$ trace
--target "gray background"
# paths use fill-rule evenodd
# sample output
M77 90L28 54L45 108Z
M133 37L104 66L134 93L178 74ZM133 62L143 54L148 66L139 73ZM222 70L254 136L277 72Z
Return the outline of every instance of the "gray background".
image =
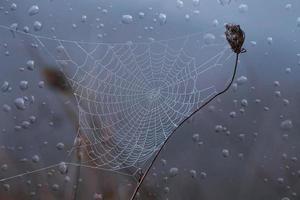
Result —
M161 154L143 185L140 194L141 199L209 199L256 199L260 200L289 198L298 200L300 193L299 138L299 78L300 22L296 22L299 16L300 2L296 0L268 0L264 1L254 0L249 1L233 0L227 5L222 5L216 0L200 0L199 6L194 6L192 0L184 0L183 8L177 8L175 0L149 0L97 1L93 0L81 1L0 1L0 24L8 27L13 23L18 23L20 31L25 26L29 26L31 33L50 37L54 35L50 28L55 27L55 34L58 38L78 41L107 42L148 41L148 36L158 39L167 39L209 29L216 18L221 26L227 22L239 23L246 33L245 48L249 51L240 57L237 77L245 76L248 80L242 84L237 84L227 93L214 101L197 114L176 132ZM71 148L76 135L77 113L72 95L63 93L47 85L42 89L38 87L38 82L45 79L42 72L45 67L55 67L54 61L42 54L36 54L30 45L30 39L18 35L12 38L12 33L4 29L0 29L0 84L7 80L13 89L9 92L3 92L0 99L1 105L7 104L11 106L10 113L0 112L0 126L2 130L0 137L1 178L7 177L45 167L67 159L77 161L77 154L69 156L67 150ZM111 172L101 170L70 166L67 174L70 178L69 182L65 181L65 175L59 174L55 168L24 176L2 183L11 185L9 191L5 191L5 184L0 191L0 199L97 199L101 194L104 199L128 199L136 183L132 176L124 176ZM16 109L13 102L15 98L26 95L35 97L35 102L22 111ZM15 126L19 125L31 115L37 116L37 120L29 129L15 130ZM152 21L160 13L166 13L167 21L164 26ZM128 13L135 18L132 24L121 24L121 16ZM32 16L28 15L28 8L36 3L40 9L39 14ZM29 89L24 92L19 89L20 80L29 80ZM35 60L36 66L34 71L26 70L26 62L30 59ZM35 32L32 23L37 20L43 23L42 30ZM169 170L174 167L180 171L176 177L170 177ZM241 112L241 99L246 99L249 105ZM60 151L55 147L58 142L65 143L65 149ZM34 164L30 159L35 155L39 155L40 161ZM241 12L240 4L246 4L248 8L247 12ZM154 31L144 31L145 26L154 26ZM229 156L225 158L222 154L223 149L229 150ZM138 17L139 12L145 12L145 17L142 21ZM199 134L199 141L193 141L192 134ZM191 177L190 170L195 170L197 174L196 178ZM86 23L81 22L81 15L87 15ZM217 124L227 128L218 132ZM104 38L98 39L97 34L108 34ZM283 125L285 120L291 120L292 125ZM17 9L11 10L11 3L16 3ZM236 117L229 117L232 111L236 112ZM185 14L190 14L190 20L185 20ZM164 166L160 159L165 159L168 163ZM281 91L281 96L277 97L275 91ZM279 81L280 86L275 86L273 81ZM105 27L96 29L102 22ZM8 169L4 170L3 164L8 164ZM268 37L272 37L272 45L268 41ZM24 158L28 158L28 162L20 162ZM72 24L77 24L77 29L72 28ZM194 14L193 10L199 10L199 14ZM25 71L20 71L20 67L25 67ZM57 183L60 189L55 189ZM285 100L289 101L287 106Z

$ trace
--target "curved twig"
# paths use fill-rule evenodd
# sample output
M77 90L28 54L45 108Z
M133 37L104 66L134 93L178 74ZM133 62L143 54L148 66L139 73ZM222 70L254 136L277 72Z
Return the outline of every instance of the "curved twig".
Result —
M172 132L166 139L161 146L159 150L158 150L149 166L143 175L140 179L134 191L132 196L131 196L130 200L134 200L135 196L136 198L137 193L145 179L158 157L161 152L167 143L174 134L183 124L200 110L203 108L217 97L223 94L228 91L232 84L235 78L237 70L239 55L241 53L244 53L244 51L241 51L240 53L236 53L236 56L235 65L232 77L230 82L225 89L220 92L216 94L210 99L193 112L190 116L183 120Z

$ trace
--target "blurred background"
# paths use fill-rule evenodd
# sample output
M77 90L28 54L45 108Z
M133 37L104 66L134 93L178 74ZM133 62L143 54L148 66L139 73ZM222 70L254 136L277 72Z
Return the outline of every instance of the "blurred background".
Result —
M299 132L300 102L299 80L300 70L300 2L296 0L275 0L269 1L251 0L125 0L121 1L89 0L83 1L75 0L17 1L4 0L0 1L0 84L1 88L0 137L0 178L15 177L1 182L0 199L106 199L129 199L137 183L138 175L124 175L114 170L102 170L89 166L83 167L80 162L88 156L81 148L70 151L74 144L78 145L78 129L78 111L73 89L57 66L54 60L39 47L34 39L35 35L66 40L110 43L145 42L152 40L163 40L217 28L216 34L223 34L223 25L230 22L240 24L246 34L245 46L247 53L241 55L236 79L230 90L200 111L177 130L162 152L142 185L137 199L202 200L228 199L259 200L276 199L280 200L299 199L300 191L300 136ZM226 74L216 74L214 81L230 79L234 57L226 65ZM74 164L70 165L61 162L70 162Z

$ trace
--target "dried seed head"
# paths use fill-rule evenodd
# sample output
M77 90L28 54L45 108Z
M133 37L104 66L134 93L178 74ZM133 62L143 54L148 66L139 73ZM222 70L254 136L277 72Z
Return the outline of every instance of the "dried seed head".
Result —
M243 48L242 47L245 40L245 34L243 30L241 29L239 25L233 24L226 24L225 26L226 30L225 32L226 38L231 47L234 52L238 54L240 53L244 53L246 50Z

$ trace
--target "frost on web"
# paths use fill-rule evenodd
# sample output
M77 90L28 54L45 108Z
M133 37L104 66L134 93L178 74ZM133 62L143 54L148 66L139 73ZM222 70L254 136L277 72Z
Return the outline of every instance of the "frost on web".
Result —
M101 169L112 170L133 169L128 173L134 173L146 163L159 148L176 127L194 111L219 91L223 90L227 85L231 77L233 68L232 53L224 38L223 29L216 30L194 34L167 40L154 41L142 43L129 42L125 43L91 43L54 39L40 36L32 35L40 46L40 50L45 50L56 62L57 66L61 68L73 89L78 107L79 123L78 133L84 137L84 145L79 146L87 151L88 157L82 164L96 167Z

